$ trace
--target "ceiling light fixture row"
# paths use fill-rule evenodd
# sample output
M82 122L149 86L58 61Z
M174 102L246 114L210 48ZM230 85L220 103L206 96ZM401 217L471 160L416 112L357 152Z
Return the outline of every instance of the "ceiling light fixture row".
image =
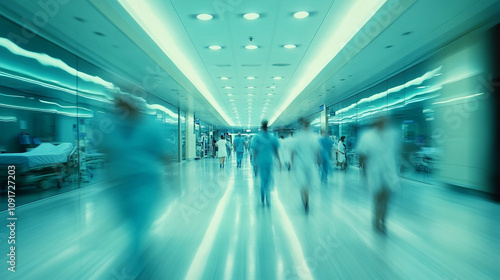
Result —
M248 20L254 20L259 18L261 14L255 13L247 13L243 15L243 19L244 18ZM294 17L298 19L303 19L309 16L309 13L305 11L301 11L294 13ZM203 13L196 16L199 20L206 21L213 19L213 15ZM286 44L282 46L287 49L293 49L297 47L297 45L293 44ZM245 48L251 50L257 49L260 47L257 45L246 45ZM218 50L222 49L222 47L218 45L209 46L209 49L214 50Z
M260 18L260 14L256 13L244 13L242 17L247 20L254 20ZM310 15L309 12L305 11L294 12L293 16L298 19L303 19L309 16ZM199 20L206 21L210 20L214 18L213 15L204 13L196 15L198 16L195 17L199 19Z
M248 20L254 20L259 18L261 16L257 13L247 13L242 16ZM294 17L298 19L302 19L308 17L310 13L303 11L294 13ZM199 20L207 21L213 19L213 16L209 14L200 14L196 16ZM245 46L245 49L252 50L261 48L257 45L250 44ZM281 46L286 49L294 49L298 46L294 44L286 44ZM212 45L207 48L214 50L221 50L223 47L219 45ZM222 80L227 80L231 78L222 76L218 78ZM282 79L284 77L278 76L273 77L273 79L278 80ZM256 79L252 75L245 78L251 80ZM255 86L247 86L247 89L255 89ZM225 86L224 89L233 89L233 87L229 86ZM277 87L273 85L267 88L274 89ZM274 93L268 93L267 96L272 96ZM227 94L228 98L234 95L232 94ZM234 102L234 99L229 99L229 101ZM247 95L251 96L254 94L249 94ZM248 99L248 101L252 101L252 99ZM268 108L264 107L264 111ZM249 118L251 117L249 114Z
M258 49L261 47L257 45L247 45L243 47L248 50L253 50ZM211 45L207 47L212 50L220 50L224 47L217 45ZM287 49L292 49L297 48L297 45L293 44L287 44L282 46Z

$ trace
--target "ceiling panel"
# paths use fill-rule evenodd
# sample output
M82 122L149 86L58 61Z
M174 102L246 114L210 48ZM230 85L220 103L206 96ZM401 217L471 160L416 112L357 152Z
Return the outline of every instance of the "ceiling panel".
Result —
M153 7L163 22L175 22L175 29L163 31L179 39L174 42L190 60L222 111L233 119L238 127L257 127L263 118L270 119L295 89L297 82L307 71L307 65L329 37L327 22L339 21L346 15L338 10L339 5L351 2L339 0L309 1L297 0L213 1L197 0L187 1L181 0L161 1L143 0L140 5ZM368 38L364 44L358 44L362 33L358 33L349 43L300 93L274 122L273 127L285 126L296 121L299 117L313 114L321 104L334 104L366 88L412 64L463 34L488 21L499 22L493 17L500 12L500 1L484 0L435 1L431 0L388 0L368 25L379 27L380 32ZM162 50L119 4L118 0L108 1L71 1L64 5L60 5L48 23L39 29L39 33L102 68L112 72L115 80L125 89L144 88L160 98L181 108L195 113L196 117L220 127L229 125L186 75ZM9 17L22 22L21 18L30 19L41 9L37 1L0 2L0 7ZM241 15L249 12L260 13L260 18L246 21ZM308 11L311 16L297 20L292 14L297 11ZM213 14L213 20L203 21L195 18L200 13ZM248 44L258 45L259 49L251 50L244 48ZM216 51L209 49L210 45L221 45L222 49ZM284 49L285 43L298 45L293 49ZM363 46L350 54L348 48L359 46ZM284 77L275 81L275 76ZM249 81L248 76L256 77Z

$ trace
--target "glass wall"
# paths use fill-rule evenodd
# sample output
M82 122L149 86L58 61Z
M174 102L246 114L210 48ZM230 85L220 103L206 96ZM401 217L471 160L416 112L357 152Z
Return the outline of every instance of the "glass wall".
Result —
M113 112L113 95L120 91L120 85L115 82L114 75L80 58L60 47L26 30L0 16L0 161L1 199L0 210L6 209L8 190L15 193L16 205L22 204L96 183L104 179L106 157L99 147L105 135L113 129L110 116ZM167 142L173 147L172 151L177 152L178 139L178 123L177 108L149 94L146 98L147 114L158 121L168 137ZM15 183L7 176L9 167L15 169Z
M427 115L428 109L439 95L441 67L429 68L429 63L424 62L349 98L329 107L330 115L329 119L330 131L335 139L345 136L345 143L347 147L348 164L355 167L359 164L355 150L360 132L369 127L372 123L374 116L380 116L385 115L390 117L394 125L401 131L403 151L401 161L401 170L405 176L425 181L429 180L429 175L433 173L432 162L437 160L437 156L432 154L435 150L430 140L432 133L430 124L431 118Z
M488 151L492 146L493 132L490 82L488 78L491 70L489 62L491 55L488 33L475 32L463 37L440 50L432 57L374 86L338 103L328 107L329 117L329 129L335 140L345 135L350 165L357 166L356 146L359 133L371 124L374 116L385 115L390 117L394 126L401 131L402 154L400 160L400 168L402 176L426 182L440 181L445 183L487 191L490 189L486 180L490 171L487 158ZM474 135L481 135L478 140Z
M199 120L200 119L195 119L195 125L196 147L196 158L200 158L209 157L212 155L212 142L210 130L211 126L204 122Z

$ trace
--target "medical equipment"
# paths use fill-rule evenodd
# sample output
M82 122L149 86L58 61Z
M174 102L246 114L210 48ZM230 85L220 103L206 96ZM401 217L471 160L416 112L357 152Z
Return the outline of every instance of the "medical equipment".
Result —
M1 187L3 191L6 188L8 176L6 171L8 166L15 165L16 175L15 182L17 187L29 185L36 185L41 188L45 188L48 181L57 181L57 187L61 188L63 182L69 181L71 176L78 172L78 154L76 148L70 143L61 143L56 145L49 143L43 143L33 149L24 153L4 153L0 154L0 170L5 170L0 175Z

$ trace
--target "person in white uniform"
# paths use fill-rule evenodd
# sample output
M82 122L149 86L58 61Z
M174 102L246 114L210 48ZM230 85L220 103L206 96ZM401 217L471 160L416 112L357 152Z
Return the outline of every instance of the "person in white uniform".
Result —
M224 168L225 164L225 159L227 156L227 142L224 138L224 135L221 135L221 139L217 141L216 145L218 149L217 153L219 158L220 164L220 168Z
M317 137L310 129L308 121L303 118L299 118L299 132L295 135L290 147L291 151L291 163L296 177L296 181L300 188L302 200L306 214L309 210L309 191L311 184L318 184L318 169L317 169L320 158L320 145Z
M345 136L341 136L339 143L338 141L337 150L337 157L338 165L340 165L342 170L346 170L347 165L346 154Z
M389 125L388 118L384 116L377 118L372 127L363 133L362 133L356 150L360 158L360 161L364 167L363 173L365 176L367 184L374 197L374 213L373 222L376 229L385 233L386 228L385 223L386 219L388 202L392 192L398 188L400 183L398 174L396 161L400 150L400 144L399 133Z

